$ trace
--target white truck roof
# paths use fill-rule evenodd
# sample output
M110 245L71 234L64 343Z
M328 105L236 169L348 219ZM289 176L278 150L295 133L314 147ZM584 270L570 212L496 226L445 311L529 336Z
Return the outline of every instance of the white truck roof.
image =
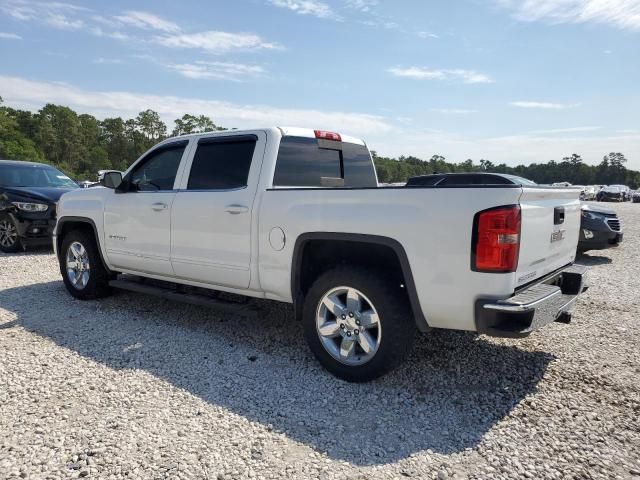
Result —
M294 136L310 138L315 138L315 130L310 128L288 127L278 127L284 136ZM345 135L339 132L334 132L339 134L343 142L352 143L361 145L366 146L366 143L361 139L347 135Z
M215 131L187 134L176 137L171 137L166 139L159 143L159 145L169 141L173 141L177 139L186 139L199 136L226 135L232 134L236 135L240 135L258 130L273 130L274 128L279 130L283 136L295 136L309 138L316 138L314 129L309 128L291 127L265 127L261 128ZM364 140L337 132L334 132L339 134L343 142L366 146Z

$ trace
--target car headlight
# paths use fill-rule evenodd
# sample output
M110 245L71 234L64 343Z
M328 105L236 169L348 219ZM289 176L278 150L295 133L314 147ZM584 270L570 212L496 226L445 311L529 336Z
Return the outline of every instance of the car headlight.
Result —
M44 212L49 208L48 205L40 203L18 202L13 202L11 203L20 210L28 212Z
M582 217L585 218L593 220L598 220L603 218L603 216L592 212L586 211L582 211Z

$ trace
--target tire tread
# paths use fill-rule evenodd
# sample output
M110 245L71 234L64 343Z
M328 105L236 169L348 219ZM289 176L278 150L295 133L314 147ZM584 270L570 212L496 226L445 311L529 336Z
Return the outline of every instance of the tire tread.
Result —
M60 269L65 286L71 295L82 300L88 300L101 298L111 295L111 289L108 284L112 274L107 270L102 261L94 235L82 230L73 230L65 235L61 243L60 260ZM65 265L66 253L70 244L74 241L78 241L84 246L88 254L91 267L89 281L83 290L79 290L72 286L67 277Z
M366 382L381 376L400 365L410 350L417 331L407 296L406 291L390 282L384 272L371 268L345 265L328 270L317 278L307 293L303 310L303 323L306 339L312 351L323 366L335 376L351 382ZM361 366L350 366L342 364L329 355L320 342L316 329L315 318L317 305L322 295L331 288L338 286L349 286L360 289L374 304L380 315L382 324L382 340L378 351L371 361Z

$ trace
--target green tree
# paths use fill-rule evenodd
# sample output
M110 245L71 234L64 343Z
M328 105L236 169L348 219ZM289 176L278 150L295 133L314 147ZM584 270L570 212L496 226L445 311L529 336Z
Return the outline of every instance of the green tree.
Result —
M44 160L44 157L38 149L32 139L25 136L19 127L19 123L12 115L13 110L2 105L3 101L0 96L0 158L5 159L40 161Z
M118 170L125 170L135 159L132 153L126 131L125 123L121 118L118 117L114 118L107 118L100 122L101 136L105 145L108 160L112 168Z
M204 115L197 116L186 114L179 119L175 119L175 127L172 132L172 136L178 136L188 134L224 130L223 128L216 126L214 122L208 117Z
M35 141L37 146L43 151L45 158L55 165L62 166L72 172L80 172L83 155L81 144L80 124L77 114L69 108L52 104L48 104L37 113L38 121Z
M159 114L152 110L148 109L139 113L135 120L135 127L143 136L147 148L149 148L159 141L165 138L167 133L167 126L160 118Z

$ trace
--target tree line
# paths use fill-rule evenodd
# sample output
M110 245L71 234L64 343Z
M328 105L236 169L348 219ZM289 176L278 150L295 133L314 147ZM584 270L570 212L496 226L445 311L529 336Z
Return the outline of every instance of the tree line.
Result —
M551 160L545 163L534 163L527 165L509 166L503 163L495 164L491 161L482 159L477 163L470 159L460 163L448 163L443 156L435 155L426 161L415 157L408 157L402 156L397 159L377 156L376 152L372 152L380 182L390 183L403 182L409 177L435 173L480 172L511 174L526 178L540 184L549 184L566 181L576 185L602 185L623 184L635 189L640 187L640 172L625 168L627 160L623 153L614 152L604 155L602 161L597 165L589 165L584 163L580 155L574 154L559 161Z
M116 117L99 120L88 114L79 114L68 107L48 104L35 113L3 106L0 96L0 159L28 160L48 163L63 171L76 180L95 179L97 171L103 169L124 170L143 153L155 144L168 137L200 132L226 130L216 125L209 117L203 115L197 116L186 114L174 122L175 128L170 132L158 113L152 110L141 111L135 118L127 119Z
M186 114L174 121L174 127L171 133L156 111L150 109L139 113L135 118L127 119L116 117L99 120L88 114L79 114L65 106L48 104L37 112L15 109L3 105L0 96L0 159L9 159L38 161L51 164L78 180L95 179L97 171L103 169L124 170L147 149L168 136L227 130L217 125L207 116ZM578 185L605 184L626 184L633 188L640 188L640 172L627 169L625 165L627 160L623 154L614 152L605 155L599 165L587 165L577 153L558 161L552 160L545 163L535 163L513 167L483 159L476 163L470 159L460 163L447 162L443 156L434 155L428 161L412 156L401 156L397 158L382 157L372 152L380 183L404 182L412 176L434 173L459 172L484 172L507 173L524 177L543 184L565 181Z

